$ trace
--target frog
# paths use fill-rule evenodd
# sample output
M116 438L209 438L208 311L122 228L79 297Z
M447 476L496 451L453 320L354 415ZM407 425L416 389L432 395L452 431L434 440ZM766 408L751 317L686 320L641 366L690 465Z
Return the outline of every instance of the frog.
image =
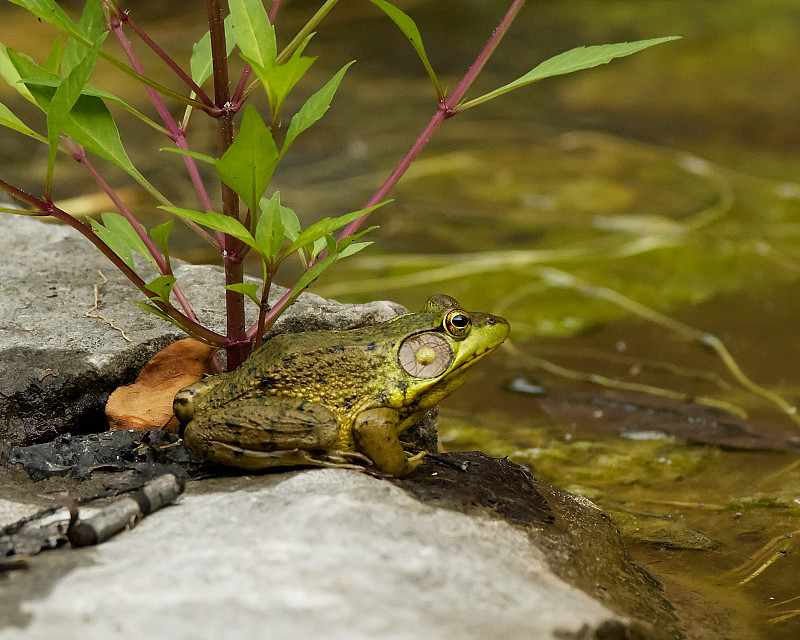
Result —
M464 382L468 370L507 339L511 328L504 318L487 313L467 311L451 296L441 294L430 297L420 311L401 315L379 324L346 330L325 330L277 334L254 351L236 370L209 377L179 390L172 404L185 445L204 460L250 471L299 466L364 468L371 467L381 474L403 478L420 465L428 451L407 451L411 446L400 440L401 434Z

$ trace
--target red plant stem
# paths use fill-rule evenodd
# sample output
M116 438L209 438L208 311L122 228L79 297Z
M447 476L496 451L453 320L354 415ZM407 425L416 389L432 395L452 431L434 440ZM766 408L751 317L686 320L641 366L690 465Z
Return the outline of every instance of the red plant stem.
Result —
M268 15L269 20L274 26L276 16L282 0L273 0L272 6Z
M159 115L169 130L169 137L181 150L189 150L185 135L172 116L163 100L157 91L146 85L145 89ZM133 50L130 42L123 32L119 19L114 15L110 21L110 27L120 43L127 57L135 71L144 77L148 77ZM195 159L185 155L182 157L205 211L213 211L213 206L201 178ZM216 232L218 245L222 243L222 233Z
M252 72L252 67L248 62L243 71L231 101L232 107L237 109L240 108L243 101L242 97L247 85L247 83Z
M221 110L217 119L218 153L220 158L231 145L234 138L233 119L235 112L230 102L230 93L224 19L228 12L227 0L207 0L207 10L211 43L215 94L214 98L216 106ZM226 288L226 315L227 323L226 332L229 343L226 348L228 370L234 370L243 362L247 355L250 344L246 334L244 303L244 295ZM243 279L243 244L231 236L224 235L222 239L222 255L226 281L226 286L241 283ZM224 214L239 220L239 197L225 182L220 182Z
M202 88L196 84L193 80L174 59L170 56L156 43L131 19L127 13L122 12L117 14L117 18L122 22L128 24L144 43L162 59L173 71L195 94L211 111L214 107L214 104Z
M289 305L289 301L292 295L294 290L290 289L278 301L263 318L260 317L258 322L249 327L246 334L249 341L257 338L257 333L262 332L271 327L277 319Z
M125 205L116 193L97 171L88 158L83 147L77 147L73 152L73 158L85 168L113 202L122 216L126 218L142 241L158 266L161 275L173 275L172 270L144 228ZM196 322L197 319L188 301L177 283L172 290L188 318Z
M386 196L399 180L429 141L431 137L443 122L457 113L457 105L482 69L504 36L517 14L526 0L515 0L474 62L450 94L440 101L436 112L431 120L414 144L389 177L366 203L363 208L368 208L384 200ZM339 239L349 237L357 231L370 214L366 214L360 218L347 225L340 235Z
M39 210L38 216L52 216L66 223L80 233L96 246L136 287L166 314L178 321L185 330L192 335L211 344L225 346L226 338L210 330L189 318L170 305L152 299L156 294L148 289L145 282L104 242L96 234L93 229L76 218L57 207L53 203L38 199L0 179L0 188L13 197Z

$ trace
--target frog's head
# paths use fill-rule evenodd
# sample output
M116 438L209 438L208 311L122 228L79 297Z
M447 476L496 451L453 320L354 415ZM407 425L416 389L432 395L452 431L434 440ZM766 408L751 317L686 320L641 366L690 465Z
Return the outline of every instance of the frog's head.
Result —
M444 295L436 295L429 299L419 314L409 314L419 321L419 329L412 332L396 344L396 360L404 389L404 404L415 409L424 409L432 406L460 386L468 369L483 357L497 348L509 336L510 326L504 318L485 313L465 311L454 298Z

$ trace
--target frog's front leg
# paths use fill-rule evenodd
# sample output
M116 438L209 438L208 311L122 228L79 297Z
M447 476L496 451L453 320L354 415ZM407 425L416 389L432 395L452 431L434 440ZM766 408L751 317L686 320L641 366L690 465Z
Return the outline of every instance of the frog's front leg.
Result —
M248 470L260 470L276 467L299 466L328 466L351 467L358 462L369 462L364 456L355 452L335 450L338 431L338 421L336 415L323 405L298 399L262 395L239 400L220 409L200 414L185 426L183 437L188 447L205 460Z
M425 451L409 456L398 439L399 433L405 428L405 424L400 422L396 411L389 408L375 408L363 411L356 418L354 423L353 432L356 449L369 457L381 472L398 477L405 476L422 463L422 458L426 455Z

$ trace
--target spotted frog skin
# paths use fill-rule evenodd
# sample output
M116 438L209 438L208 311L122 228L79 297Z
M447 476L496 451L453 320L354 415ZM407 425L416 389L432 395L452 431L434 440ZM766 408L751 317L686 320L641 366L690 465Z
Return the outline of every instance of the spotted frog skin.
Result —
M202 380L179 391L172 403L188 447L208 461L250 470L299 465L334 466L374 465L381 473L402 477L420 465L425 452L413 455L405 451L398 435L421 418L422 414L461 385L469 367L502 344L511 330L505 319L485 313L467 312L450 296L432 296L420 312L402 315L381 324L345 331L318 331L276 335L253 353L237 370Z

